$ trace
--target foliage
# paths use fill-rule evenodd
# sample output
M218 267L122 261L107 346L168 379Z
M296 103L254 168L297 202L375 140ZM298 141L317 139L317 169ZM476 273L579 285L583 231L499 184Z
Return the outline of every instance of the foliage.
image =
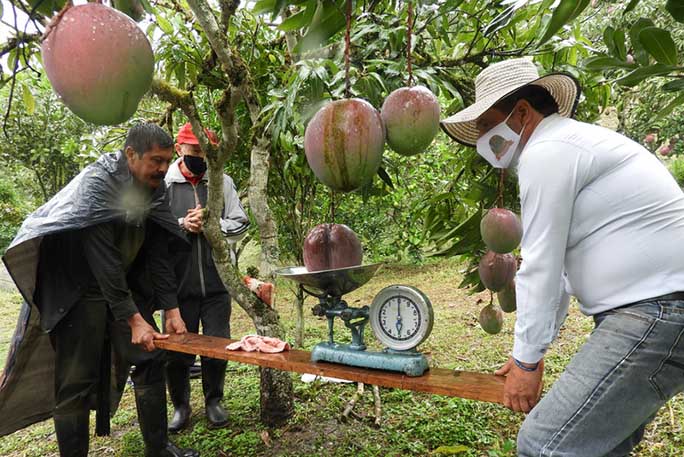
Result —
M27 201L26 197L16 185L16 183L10 178L4 176L0 178L0 253L3 253L13 239L21 224L31 208L31 202Z
M679 187L684 187L684 157L679 156L681 157L677 157L669 163L669 169L672 174L677 182L681 186Z
M18 76L18 84L23 94L21 102L14 100L15 106L10 112L4 132L10 140L4 143L4 148L0 151L3 167L20 167L33 173L35 183L30 188L39 203L45 202L77 174L82 166L94 160L98 155L94 147L93 128L82 121L61 104L46 80L36 75L26 73ZM7 97L7 87L2 94Z

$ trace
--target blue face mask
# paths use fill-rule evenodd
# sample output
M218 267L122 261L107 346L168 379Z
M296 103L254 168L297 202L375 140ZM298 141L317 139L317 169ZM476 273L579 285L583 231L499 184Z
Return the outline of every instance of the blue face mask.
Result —
M488 132L478 139L476 144L477 152L495 168L508 168L516 154L524 128L524 126L519 134L512 130L506 123L513 113L512 111L504 121L492 128Z
M183 155L183 161L186 167L193 175L198 176L203 175L207 169L207 165L205 159L197 156Z

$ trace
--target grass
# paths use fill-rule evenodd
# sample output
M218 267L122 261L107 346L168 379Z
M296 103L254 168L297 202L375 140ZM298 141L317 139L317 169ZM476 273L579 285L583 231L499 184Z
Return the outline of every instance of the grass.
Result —
M355 384L304 383L293 373L296 410L294 417L281 429L269 429L259 422L259 377L257 368L229 362L226 380L224 404L230 412L230 426L219 430L209 430L202 409L201 380L191 380L193 413L191 429L172 438L179 444L197 448L203 456L323 456L327 457L358 456L438 456L445 455L499 457L515 455L515 436L524 416L511 412L500 405L392 389L381 389L382 405L382 425L378 428L374 424L372 395L369 388L355 408L355 414L347 422L341 419L342 410L357 388ZM373 296L386 285L398 283L417 286L429 296L435 309L435 323L432 334L420 350L428 355L432 366L477 371L493 371L507 359L512 343L513 316L507 315L503 330L499 335L489 336L479 328L477 317L483 301L489 302L488 292L471 296L457 288L461 275L459 263L447 260L420 266L386 266L370 283L345 297L351 306L369 304ZM684 435L681 420L684 415L684 400L680 394L663 409L647 430L645 439L633 455L648 457L679 456L684 455ZM143 452L131 390L127 388L121 407L113 419L112 438L92 438L91 456L138 456ZM546 360L546 386L553 382L591 331L593 321L581 315L574 307ZM0 455L16 457L57 456L57 446L51 421L46 421L0 439ZM16 294L0 292L0 354L4 357L15 323L19 300ZM315 302L310 297L305 304L306 314L305 348L309 349L327 337L325 321L311 316L308 310ZM279 284L278 310L289 335L294 335L295 313L289 284ZM251 320L235 305L231 324L234 338L253 332ZM335 336L349 339L348 331L338 321ZM368 343L374 341L370 328L365 336Z

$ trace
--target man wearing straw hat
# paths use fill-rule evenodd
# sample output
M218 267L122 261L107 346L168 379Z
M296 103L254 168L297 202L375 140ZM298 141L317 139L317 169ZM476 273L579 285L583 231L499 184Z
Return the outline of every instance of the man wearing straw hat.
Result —
M642 438L645 426L668 400L684 388L684 195L666 168L642 146L613 131L571 119L579 99L579 83L570 75L558 73L540 77L531 59L513 59L491 65L476 78L476 103L442 122L444 132L460 143L472 147L494 167L517 169L523 225L522 264L516 276L517 315L512 356L496 374L505 375L504 404L513 411L529 412L518 435L518 456L626 456ZM546 350L556 336L567 313L570 295L577 297L582 313L594 317L595 329L548 393L539 401Z

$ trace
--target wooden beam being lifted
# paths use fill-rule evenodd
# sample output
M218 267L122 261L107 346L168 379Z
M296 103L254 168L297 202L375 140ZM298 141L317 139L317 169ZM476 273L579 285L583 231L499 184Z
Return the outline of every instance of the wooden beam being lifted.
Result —
M503 394L504 378L492 374L452 370L432 367L426 374L416 377L410 377L400 373L322 362L311 362L309 351L293 350L272 354L256 352L230 351L224 348L234 340L187 333L182 335L170 335L167 340L155 340L155 345L161 349L186 353L289 371L336 378L368 384L463 398L498 403L503 403Z

